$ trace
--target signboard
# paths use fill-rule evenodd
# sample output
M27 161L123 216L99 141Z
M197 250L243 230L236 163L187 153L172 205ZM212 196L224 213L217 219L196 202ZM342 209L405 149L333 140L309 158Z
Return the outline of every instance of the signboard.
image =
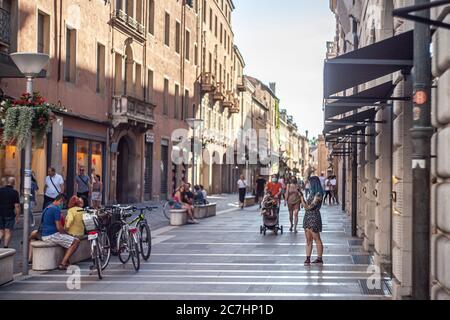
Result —
M154 134L152 133L146 133L145 135L145 139L146 143L154 143L155 139Z

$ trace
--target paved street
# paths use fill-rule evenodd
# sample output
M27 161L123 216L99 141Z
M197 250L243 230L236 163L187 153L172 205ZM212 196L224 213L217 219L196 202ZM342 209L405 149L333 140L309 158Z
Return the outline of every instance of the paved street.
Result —
M276 236L270 232L265 236L259 234L261 220L258 207L230 211L222 206L218 216L201 222L201 224L178 227L163 227L153 232L154 244L150 261L143 264L140 271L136 273L130 263L124 266L114 256L105 274L105 278L101 281L94 276L90 276L87 262L81 264L82 274L81 290L68 290L66 284L68 275L61 271L36 274L18 280L0 289L0 299L95 299L100 297L107 299L289 299L390 299L390 293L383 277L382 290L367 290L367 278L372 275L368 268L372 259L361 250L361 240L349 238L350 220L335 207L322 209L324 225L323 239L325 244L324 267L303 267L305 242L303 234L289 233L288 213L284 207L281 212L281 221L285 228L285 234Z

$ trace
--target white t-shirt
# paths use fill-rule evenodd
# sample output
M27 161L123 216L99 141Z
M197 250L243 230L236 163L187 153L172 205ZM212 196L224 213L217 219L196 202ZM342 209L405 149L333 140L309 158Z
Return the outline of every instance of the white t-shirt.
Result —
M337 183L336 179L331 179L330 182L332 186L336 186Z
M325 191L329 191L330 189L330 184L329 186L330 182L330 181L331 180L327 179L325 181L325 189L324 187Z
M51 177L51 181L49 176L47 176L45 180L46 189L45 194L46 196L54 199L55 198L60 194L62 190L62 186L64 185L64 181L61 175L57 174L54 175L56 176ZM54 189L56 185L57 189Z
M243 180L239 179L237 183L239 189L242 189L247 187L247 184L245 180Z

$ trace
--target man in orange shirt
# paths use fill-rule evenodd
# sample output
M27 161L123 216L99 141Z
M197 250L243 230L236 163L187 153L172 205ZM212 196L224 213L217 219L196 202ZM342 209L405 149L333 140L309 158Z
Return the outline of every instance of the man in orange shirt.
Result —
M282 189L282 184L278 182L278 178L276 174L272 175L271 181L267 184L266 189L266 191L269 191L273 197L279 200L280 198L281 193Z

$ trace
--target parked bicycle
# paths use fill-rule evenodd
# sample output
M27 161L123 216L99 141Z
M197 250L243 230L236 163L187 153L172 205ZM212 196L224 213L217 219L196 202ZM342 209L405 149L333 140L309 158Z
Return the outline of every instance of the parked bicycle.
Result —
M146 211L151 212L159 207L146 206L141 208L135 207L132 208L133 212L139 211L139 215L135 219L128 223L131 226L135 225L138 230L138 239L140 251L142 257L145 261L149 260L151 253L151 248L152 244L151 239L151 231L145 215Z
M110 260L111 252L110 242L105 225L102 223L100 218L101 214L98 210L95 210L87 208L79 211L83 213L83 220L86 231L88 235L88 239L91 243L91 254L93 265L91 270L97 270L97 274L100 280L103 278L103 270L105 270L108 265Z
M133 216L133 206L123 207L117 206L120 210L119 216L121 227L118 233L117 238L117 246L116 246L119 259L125 265L131 258L134 268L137 272L140 268L140 256L138 240L138 228L127 223L126 219L127 219Z

